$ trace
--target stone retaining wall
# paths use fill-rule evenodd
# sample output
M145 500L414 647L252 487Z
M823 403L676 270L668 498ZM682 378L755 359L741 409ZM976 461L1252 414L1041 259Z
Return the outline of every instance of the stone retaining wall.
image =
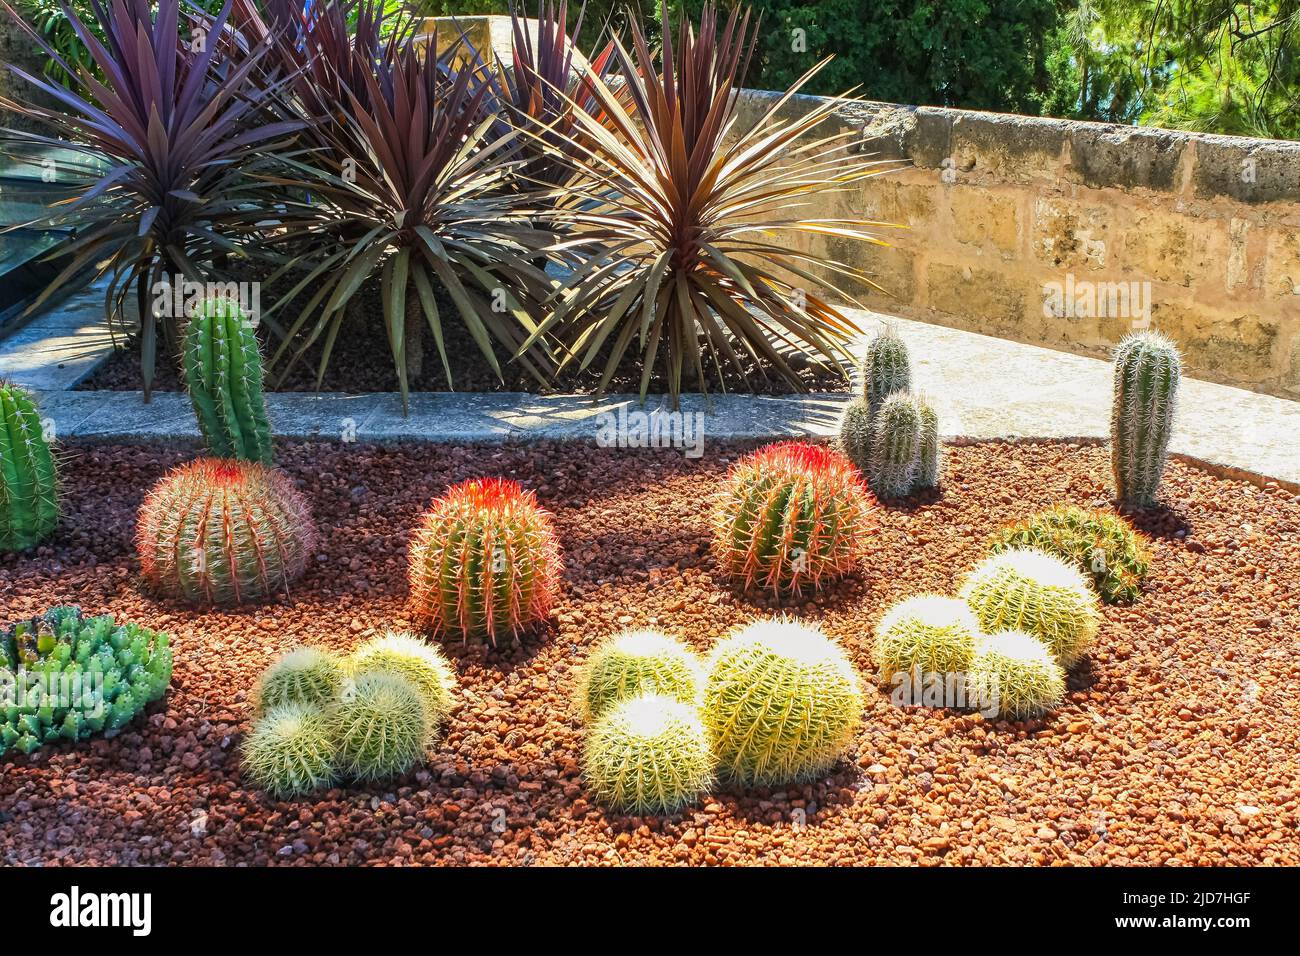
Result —
M859 184L808 213L812 216L863 217L907 226L879 232L893 244L887 250L840 239L812 240L813 249L868 269L891 295L869 294L863 304L912 318L1083 354L1102 355L1127 331L1148 321L1181 344L1190 375L1284 396L1300 397L1300 144L957 110L845 101L819 136L833 132L833 122L860 137L860 150L904 163L904 168ZM741 107L751 117L769 106L776 94L747 90ZM798 96L785 109L806 112L819 100Z

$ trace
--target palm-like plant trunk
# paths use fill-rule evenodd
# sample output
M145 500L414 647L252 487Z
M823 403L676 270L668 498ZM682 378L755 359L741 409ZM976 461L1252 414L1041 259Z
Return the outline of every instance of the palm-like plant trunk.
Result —
M424 362L424 331L426 322L416 289L413 283L408 286L405 303L404 320L404 358L408 384L416 383L422 374Z

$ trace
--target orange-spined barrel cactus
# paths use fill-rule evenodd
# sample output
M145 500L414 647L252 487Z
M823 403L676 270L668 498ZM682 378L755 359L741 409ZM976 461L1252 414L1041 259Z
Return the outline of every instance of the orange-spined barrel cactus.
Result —
M411 541L409 578L412 606L416 614L429 623L435 635L458 635L464 638L486 638L494 643L499 636L517 634L548 615L558 589L562 561L550 514L539 505L533 493L506 479L474 479L451 487L421 519Z
M782 595L814 590L849 571L858 560L865 540L874 531L873 499L856 468L843 455L827 447L800 442L785 442L766 446L738 462L729 473L714 508L714 550L722 570L744 589L758 588Z
M136 540L143 578L161 595L203 604L237 604L285 591L303 573L317 535L306 503L283 472L254 462L202 458L174 470L162 478L150 492L140 510Z

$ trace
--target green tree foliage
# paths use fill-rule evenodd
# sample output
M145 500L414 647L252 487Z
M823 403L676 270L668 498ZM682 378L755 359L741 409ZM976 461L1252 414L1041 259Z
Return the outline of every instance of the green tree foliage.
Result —
M750 4L761 17L758 61L751 65L747 84L770 89L785 89L822 58L833 53L835 58L807 87L805 92L834 95L856 87L858 97L891 102L1037 113L1053 82L1047 71L1048 42L1057 27L1059 0L764 0L754 0ZM687 0L691 10L703 0Z
M1230 134L1300 138L1300 0L1080 0L1070 4L1058 27L1048 65L1057 83L1045 106L1054 115Z

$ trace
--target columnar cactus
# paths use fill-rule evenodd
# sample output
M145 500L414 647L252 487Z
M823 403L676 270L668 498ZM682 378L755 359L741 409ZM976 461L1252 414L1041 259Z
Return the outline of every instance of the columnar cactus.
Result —
M494 644L499 636L516 635L547 616L558 591L562 561L551 515L539 505L533 492L523 490L517 482L496 478L471 480L450 488L421 519L411 541L409 575L411 604L416 615L429 623L435 635L453 634L466 638L486 638Z
M172 676L173 655L166 635L131 623L119 624L109 615L88 618L77 608L63 605L32 619L19 621L0 633L0 756L10 748L29 754L43 745L61 740L78 741L102 732L118 730L165 693Z
M637 696L653 694L671 697L684 703L694 703L698 693L700 663L693 650L682 642L656 631L635 631L620 634L604 642L595 649L582 671L579 695L585 720L595 719L614 703Z
M584 747L584 778L598 800L619 811L640 814L673 813L697 799L712 783L713 762L706 733L695 708L669 696L642 695L615 703L592 726Z
M305 501L284 473L256 463L219 459L200 459L171 471L152 489L140 510L136 540L143 578L162 596L198 603L227 604L254 601L285 590L303 573L317 535Z
M870 406L866 398L855 398L845 408L840 424L836 447L843 454L865 475L869 467L872 438L872 415Z
M895 393L886 398L874 418L867 476L870 487L880 498L899 498L910 494L918 479L923 432L923 423L920 405L910 393Z
M51 533L58 524L59 514L55 465L43 432L40 417L29 394L18 386L0 382L0 551L20 551L32 548Z
M1147 331L1130 335L1120 342L1114 353L1114 389L1111 430L1113 472L1118 496L1123 503L1139 507L1147 507L1155 504L1166 460L1174 419L1181 372L1181 359L1176 344L1161 334Z
M1008 629L1023 630L1041 639L1064 667L1069 668L1088 652L1096 636L1101 615L1097 596L1078 569L1060 558L1032 548L1015 548L985 558L964 579L960 595L970 605L986 634Z
M861 722L863 703L858 674L841 648L817 629L790 619L761 620L718 642L710 655L701 711L723 778L744 784L772 784L812 778L826 772L850 746Z
M863 382L862 396L866 399L870 414L874 418L887 398L894 393L908 391L911 386L911 370L910 359L905 345L893 325L888 324L869 342L861 367Z
M966 686L967 700L971 707L981 710L995 708L999 716L1012 719L1024 719L1038 716L1059 706L1065 695L1066 674L1045 644L1035 636L1017 631L1004 631L979 638Z
M938 488L941 481L942 459L942 447L940 442L938 416L929 399L918 395L917 402L921 418L921 432L917 471L913 490L926 490Z
M243 315L238 304L228 298L209 298L199 304L187 327L184 344L184 368L189 394L207 447L213 456L271 464L272 458L271 434L263 398L261 357L252 326Z
M722 571L743 588L757 587L780 595L797 594L816 589L853 569L874 526L872 498L852 464L844 456L828 448L801 442L786 442L767 446L734 464L714 505L714 551Z

